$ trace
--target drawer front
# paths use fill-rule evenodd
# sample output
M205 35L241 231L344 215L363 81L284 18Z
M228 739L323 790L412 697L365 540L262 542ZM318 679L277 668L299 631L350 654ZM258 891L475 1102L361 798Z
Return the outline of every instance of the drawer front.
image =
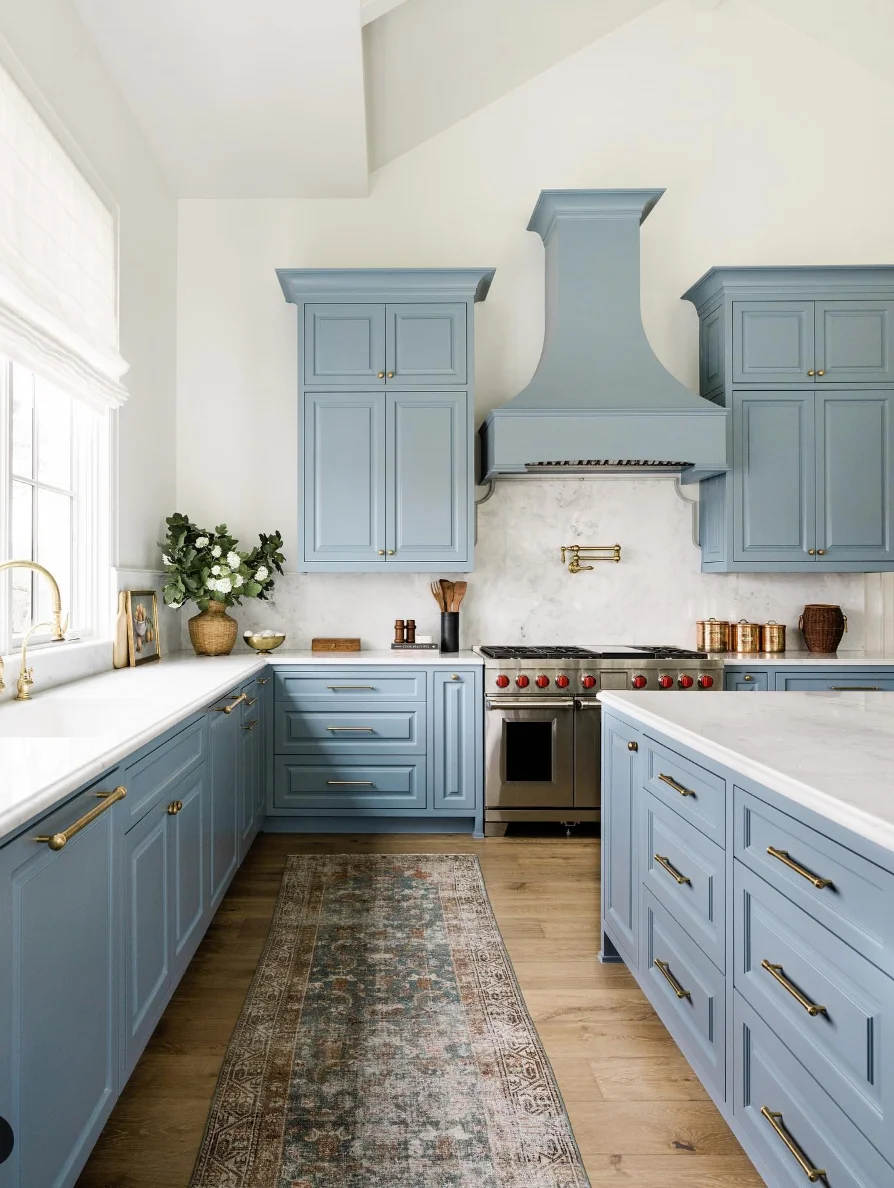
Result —
M415 812L426 809L426 780L424 760L383 764L374 757L341 762L334 760L323 763L291 761L286 758L277 758L274 793L274 808L288 810L325 809L338 813L383 809Z
M776 690L781 691L889 691L894 690L894 675L890 672L854 671L843 672L803 673L804 674L776 673Z
M893 1067L894 982L738 861L733 875L736 906L734 982L737 988L848 1115L889 1159L894 1158L894 1089L884 1070Z
M823 1088L818 1084L738 992L734 996L735 1095L734 1112L747 1150L768 1182L783 1188L801 1188L810 1183L809 1172L824 1172L826 1177L813 1180L827 1188L887 1188L894 1180L894 1171Z
M646 750L644 776L646 788L658 799L672 808L717 844L725 848L725 813L726 783L724 779L657 742L645 739Z
M644 798L645 823L642 865L644 884L670 912L722 972L725 967L725 852L684 819L649 793Z
M727 670L724 675L724 690L729 691L767 691L769 687L769 675L768 671L755 670L745 671Z
M703 952L648 890L644 889L642 900L641 956L640 967L647 985L649 997L666 1026L703 1081L710 1083L722 1098L725 1092L725 978Z
M426 700L427 674L424 669L399 672L359 668L355 670L342 667L329 669L277 670L275 674L275 697L277 702L297 703L320 702L337 705L350 702L375 703L384 701L397 702L422 702Z
M831 839L779 811L740 788L734 788L735 823L734 834L735 856L855 949L894 977L894 876ZM810 877L830 884L816 887Z
M133 823L148 811L187 774L205 760L207 743L204 719L199 719L124 769L124 782L128 790L126 802L129 822Z
M278 706L276 718L276 754L359 753L365 751L399 753L403 755L425 753L425 707L409 707L370 711L362 709L300 709Z

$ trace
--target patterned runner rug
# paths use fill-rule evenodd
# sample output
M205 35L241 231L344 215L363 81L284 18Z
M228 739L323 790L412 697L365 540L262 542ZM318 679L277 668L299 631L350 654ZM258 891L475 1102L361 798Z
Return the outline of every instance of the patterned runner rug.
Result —
M289 856L268 940L226 1055L190 1188L586 1188L589 1184L553 1074L521 995L473 855L414 855Z

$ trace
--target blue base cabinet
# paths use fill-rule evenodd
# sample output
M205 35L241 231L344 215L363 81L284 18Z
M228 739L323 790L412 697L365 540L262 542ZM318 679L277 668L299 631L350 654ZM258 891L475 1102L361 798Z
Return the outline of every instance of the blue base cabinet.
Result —
M843 664L833 667L818 661L816 665L790 665L759 662L755 665L740 664L726 665L724 673L724 690L729 691L773 691L830 692L855 691L875 692L880 691L894 691L894 665L847 667Z

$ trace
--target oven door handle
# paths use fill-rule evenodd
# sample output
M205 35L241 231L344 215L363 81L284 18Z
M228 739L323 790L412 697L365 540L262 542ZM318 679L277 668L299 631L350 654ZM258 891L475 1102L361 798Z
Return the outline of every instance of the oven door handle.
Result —
M601 710L601 703L597 700L590 700L576 699L574 708L586 710L586 709L597 710Z
M495 700L488 698L485 705L488 710L549 709L573 709L575 704L573 699L561 700L536 700L530 699L502 700Z

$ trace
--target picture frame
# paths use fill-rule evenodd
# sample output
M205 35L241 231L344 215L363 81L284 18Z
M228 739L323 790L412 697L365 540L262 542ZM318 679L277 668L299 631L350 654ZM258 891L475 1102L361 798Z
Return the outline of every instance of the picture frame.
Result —
M131 590L125 592L125 604L127 623L128 663L133 667L159 660L161 656L157 596L155 590Z

